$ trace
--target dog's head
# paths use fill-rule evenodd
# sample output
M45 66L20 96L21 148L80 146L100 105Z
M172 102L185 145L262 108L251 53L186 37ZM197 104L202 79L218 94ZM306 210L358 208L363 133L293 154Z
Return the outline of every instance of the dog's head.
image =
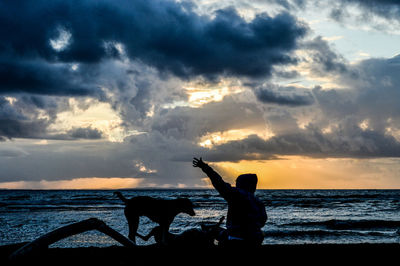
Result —
M187 198L179 198L178 197L177 202L181 211L182 212L187 214L191 216L194 216L195 214L195 212L193 208L193 203Z

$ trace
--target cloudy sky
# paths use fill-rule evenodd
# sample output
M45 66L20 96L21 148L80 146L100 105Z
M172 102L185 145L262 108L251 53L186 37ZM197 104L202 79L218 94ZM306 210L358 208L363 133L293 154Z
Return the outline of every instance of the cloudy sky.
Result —
M22 1L2 0L0 7L0 188L120 188L143 187L208 187L209 183L199 169L194 169L191 163L193 156L202 157L231 182L241 173L256 173L259 177L259 188L400 188L400 4L394 0L340 0L334 1L306 0L204 0L182 1L158 0L26 0Z

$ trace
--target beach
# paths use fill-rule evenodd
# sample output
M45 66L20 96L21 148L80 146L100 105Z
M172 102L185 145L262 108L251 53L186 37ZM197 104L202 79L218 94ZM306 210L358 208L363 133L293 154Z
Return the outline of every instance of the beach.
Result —
M264 245L255 249L250 249L202 248L166 248L150 246L139 246L132 248L113 246L100 248L96 247L78 248L50 248L21 261L15 262L10 262L7 257L22 244L0 246L0 252L2 265L86 265L268 265L272 263L282 265L304 263L308 265L321 265L325 264L336 265L362 264L371 265L376 264L383 265L397 261L400 248L400 244L315 244L293 245Z

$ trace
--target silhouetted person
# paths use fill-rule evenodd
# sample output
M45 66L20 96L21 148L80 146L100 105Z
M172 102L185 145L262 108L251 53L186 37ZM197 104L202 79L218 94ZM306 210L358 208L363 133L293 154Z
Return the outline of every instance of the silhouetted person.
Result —
M256 246L261 245L264 238L263 233L261 229L265 224L267 220L267 216L264 204L254 195L258 180L256 174L244 174L237 177L236 182L236 187L232 187L229 183L224 182L221 176L200 159L194 158L193 161L193 166L201 168L203 172L207 174L215 188L219 193L228 203L228 209L226 226L227 226L226 235L227 236L220 240L222 245L231 246Z

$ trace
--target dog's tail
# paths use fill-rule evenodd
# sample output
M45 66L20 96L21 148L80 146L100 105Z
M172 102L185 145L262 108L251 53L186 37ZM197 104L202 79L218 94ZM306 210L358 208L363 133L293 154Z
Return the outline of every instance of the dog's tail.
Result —
M116 195L126 204L128 201L128 199L127 199L123 196L121 192L117 191L118 192L114 192L114 195Z

